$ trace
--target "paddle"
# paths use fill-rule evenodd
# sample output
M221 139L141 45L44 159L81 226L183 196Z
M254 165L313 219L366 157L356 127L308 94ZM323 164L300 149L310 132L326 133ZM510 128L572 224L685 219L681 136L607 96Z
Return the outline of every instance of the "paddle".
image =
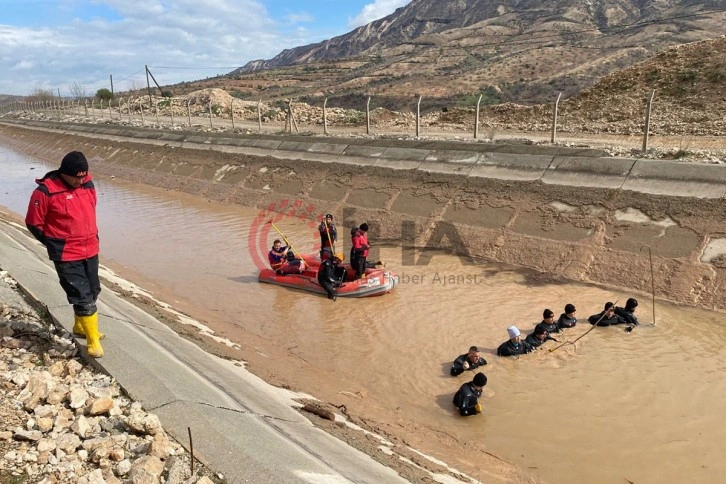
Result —
M282 238L285 242L287 246L292 252L295 257L299 259L304 260L302 256L292 245L289 241L287 237L275 226L274 222L270 221L269 222L275 230Z
M333 255L336 253L335 247L330 235L330 232L329 227L325 218L323 218L323 222L327 236Z
M571 342L568 341L564 342L556 347L548 350L549 352L553 352L562 347L568 344L574 344L589 333L598 326L599 322L601 322L607 313L607 311L603 311L599 319L594 323L590 329ZM613 304L613 308L617 305L618 299Z

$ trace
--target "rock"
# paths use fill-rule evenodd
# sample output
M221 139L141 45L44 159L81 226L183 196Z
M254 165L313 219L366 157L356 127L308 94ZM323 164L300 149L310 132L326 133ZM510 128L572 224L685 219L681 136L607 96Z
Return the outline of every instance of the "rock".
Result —
M52 429L54 424L53 419L46 417L42 417L37 420L37 424L38 430L44 433L48 432Z
M66 363L67 372L68 376L76 376L81 369L82 369L82 364L75 360L71 360Z
M13 433L13 439L20 441L39 441L42 437L42 433L39 431L19 429Z
M52 451L56 449L56 443L53 439L47 438L42 438L38 443L37 450L40 452L48 451Z
M132 465L130 460L128 459L124 459L117 464L115 468L115 472L117 476L124 476L130 472Z
M69 404L70 408L76 409L84 406L89 396L87 392L82 388L74 388L68 396Z
M54 379L50 372L46 371L40 371L42 372L32 374L27 384L18 396L17 398L23 405L26 410L33 410L41 401L45 399L55 386L56 384Z
M81 444L80 438L75 434L62 434L57 440L57 448L67 453L74 453Z
M152 456L144 456L134 462L128 476L133 484L157 484L164 469L164 463L159 458Z
M105 414L109 412L111 408L113 408L114 404L113 400L108 396L94 399L90 404L87 411L88 414L94 416Z
M91 426L85 416L81 415L71 424L70 429L74 431L78 436L82 438L86 438L90 434Z
M136 412L131 415L128 420L127 423L130 429L136 433L143 434L154 435L161 430L161 424L157 416L150 414L143 414Z
M161 431L155 434L151 446L150 451L150 455L157 457L163 460L167 458L172 450L170 446L169 438L167 436L165 432Z

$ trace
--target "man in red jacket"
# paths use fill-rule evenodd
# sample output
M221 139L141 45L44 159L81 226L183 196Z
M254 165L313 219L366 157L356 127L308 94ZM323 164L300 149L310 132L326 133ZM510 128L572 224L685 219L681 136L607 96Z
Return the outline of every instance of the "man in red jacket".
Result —
M368 227L367 223L362 223L358 229L353 232L352 237L352 256L351 265L356 273L355 275L356 279L365 277L366 261L370 247L367 236Z
M64 156L59 169L51 171L36 181L38 185L31 196L25 221L28 229L46 248L50 259L54 264L61 285L74 309L75 321L73 328L74 334L86 337L89 356L97 358L103 357L103 349L100 343L102 335L98 330L98 318L96 301L101 289L98 273L99 240L96 219L96 207L97 197L86 159L82 152L74 151Z

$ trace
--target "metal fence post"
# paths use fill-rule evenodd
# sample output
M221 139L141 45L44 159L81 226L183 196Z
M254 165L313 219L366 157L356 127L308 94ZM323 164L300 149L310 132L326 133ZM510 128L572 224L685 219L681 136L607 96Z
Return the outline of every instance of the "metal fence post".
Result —
M130 97L128 98L126 98L127 108L127 113L129 122L130 124L132 120L131 115L131 106L130 101L133 99Z
M478 137L479 127L480 109L480 105L483 95L484 94L480 94L480 95L477 102L476 108L475 119L474 134L474 138L477 139Z
M170 120L171 125L172 127L174 126L173 109L174 102L173 101L173 97L170 97L169 100Z
M419 95L418 102L417 101L416 122L416 137L418 138L420 134L420 106L422 98L422 95Z
M141 117L142 126L146 125L145 124L144 112L143 107L143 97L140 97L139 102L140 115Z
M294 112L292 106L293 99L291 97L288 102L288 112L290 120L290 132L292 133L293 126L294 126L295 132L299 133L299 129L296 121L294 116Z
M366 134L369 135L370 133L370 106L371 96L368 96L367 100L366 109Z
M192 123L190 105L190 101L191 100L187 99L187 110L189 127L191 128L192 127Z
M262 101L261 98L258 102L257 108L258 120L258 131L261 132L262 130L262 125L261 106Z
M210 128L213 128L212 115L212 104L211 97L208 104L209 120Z
M235 128L234 107L234 99L231 99L231 101L230 107L231 113L232 129L234 132Z
M562 93L560 92L557 97L553 110L553 115L551 133L551 143L555 144L556 138L557 128L558 108L560 99Z
M323 116L324 134L328 135L327 116L327 96L324 100L323 107Z
M644 136L643 140L642 153L644 154L648 151L649 133L651 116L652 104L655 92L655 90L652 90L647 103L645 122L644 131Z

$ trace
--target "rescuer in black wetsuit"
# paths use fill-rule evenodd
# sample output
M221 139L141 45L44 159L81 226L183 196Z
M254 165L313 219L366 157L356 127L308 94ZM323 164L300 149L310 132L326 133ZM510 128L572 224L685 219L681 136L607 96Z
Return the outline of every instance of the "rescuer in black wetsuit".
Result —
M457 376L467 370L473 370L479 367L487 364L487 362L484 358L480 356L480 352L477 346L470 347L468 352L457 357L454 361L450 370L450 374L453 376Z
M550 336L546 329L544 329L544 326L538 324L535 328L534 331L525 338L524 344L528 344L530 346L535 349L542 345L545 341L550 340L557 341Z
M332 259L327 259L322 262L318 270L317 279L319 283L325 290L328 296L328 298L335 301L337 298L337 290L342 282L345 271L344 267L339 267L339 265L343 260L343 254L339 252L334 255Z
M626 302L625 308L617 307L615 309L615 314L622 318L627 324L639 325L638 318L633 314L638 305L638 301L633 298L629 298Z
M480 372L475 375L472 381L466 383L461 386L454 396L453 403L458 409L461 416L470 416L478 414L482 412L482 407L478 400L481 397L483 388L487 383L487 376Z
M614 304L611 302L607 302L604 307L604 310L600 313L592 315L587 319L591 325L604 326L609 326L621 324L625 324L627 322L625 320L616 314Z
M538 323L536 327L541 327L549 334L556 333L560 332L560 328L554 320L554 313L549 309L545 309L543 312L543 318L542 322Z
M576 309L574 305L570 304L567 304L564 309L564 313L561 314L559 318L557 323L559 328L562 329L575 327L577 320L575 316Z
M511 326L506 329L510 338L510 339L499 346L497 350L497 355L506 357L511 356L517 356L531 352L533 349L529 344L520 340L520 336L521 334L519 330L516 326Z

